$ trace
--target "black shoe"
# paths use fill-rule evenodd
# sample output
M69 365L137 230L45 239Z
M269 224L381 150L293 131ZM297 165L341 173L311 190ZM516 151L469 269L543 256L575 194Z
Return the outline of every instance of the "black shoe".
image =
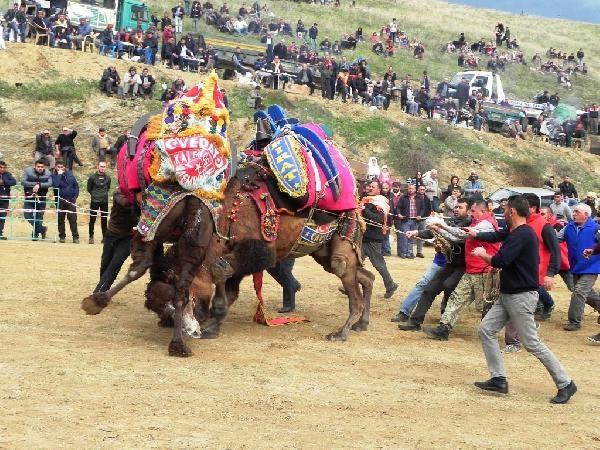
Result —
M7 240L7 237L3 236L0 235L0 240Z
M59 237L59 242L61 243L65 243L66 241L66 239L61 237L60 239Z
M424 255L421 253L417 253L416 256L418 258L424 258Z
M384 298L387 299L391 298L398 288L399 287L395 282L394 285L389 289L387 289L384 295Z
M302 287L300 283L299 282L296 284L295 291L295 292L299 292L300 291Z
M43 226L42 229L41 233L41 237L44 241L46 239L48 227L47 226Z
M495 377L483 382L475 382L474 385L479 388L483 390L491 391L506 394L508 393L508 385L507 381L505 377Z
M563 329L566 331L578 331L580 328L581 330L581 325L576 323L570 322L569 322L563 326Z
M404 323L400 323L398 326L399 329L403 331L419 331L421 328L421 324L408 320L410 321Z
M556 396L550 399L550 403L557 404L563 404L567 403L572 396L577 392L577 387L573 380L566 387L559 389Z
M397 315L391 318L391 322L396 322L394 323L403 322L408 322L409 318L409 316L402 312L399 312Z
M278 313L289 313L295 311L295 308L287 306L286 306L277 310Z
M430 337L437 340L443 341L447 341L449 337L450 329L448 325L439 323L441 324L436 328L424 328L422 331Z
M80 243L79 238L73 238L73 242L74 244L78 244Z

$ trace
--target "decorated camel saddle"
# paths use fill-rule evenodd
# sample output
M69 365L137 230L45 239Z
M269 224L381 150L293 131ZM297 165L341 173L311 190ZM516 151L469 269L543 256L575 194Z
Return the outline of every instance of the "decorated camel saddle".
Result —
M142 196L140 221L137 228L147 241L152 240L161 221L170 212L174 205L186 196L193 195L201 199L211 212L216 223L226 184L231 176L236 156L232 154L227 134L229 115L217 83L218 77L213 71L204 83L194 86L165 105L161 113L144 116L134 126L129 141L119 152L117 164L119 187L132 202L137 195Z
M257 138L246 148L245 155L265 166L265 176L276 182L262 186L258 184L251 194L261 213L262 236L267 242L277 239L278 222L279 218L277 211L293 209L295 215L304 215L306 219L301 235L289 256L298 257L309 254L317 250L337 232L350 239L359 232L358 220L343 220L354 215L357 207L357 189L355 179L349 164L331 138L329 130L325 126L314 123L300 124L297 119L287 117L283 109L274 104L265 111L256 113L254 118L257 123ZM266 190L278 190L274 195L264 195ZM281 201L282 197L290 200L290 202Z

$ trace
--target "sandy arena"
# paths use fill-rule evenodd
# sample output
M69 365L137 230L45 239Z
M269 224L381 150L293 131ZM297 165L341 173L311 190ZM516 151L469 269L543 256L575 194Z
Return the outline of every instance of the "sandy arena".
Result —
M557 353L580 388L569 405L550 405L547 400L556 391L543 366L525 352L505 356L511 391L507 397L487 395L474 388L472 382L489 378L476 332L476 313L468 312L448 342L435 342L420 332L400 332L388 319L397 312L398 303L422 273L430 259L410 261L388 258L393 276L402 285L392 301L384 300L381 278L377 277L369 332L352 333L347 343L330 343L322 337L343 323L347 314L347 299L337 292L336 278L323 272L309 257L298 261L295 272L303 287L297 298L300 313L313 320L309 323L271 328L251 322L255 302L250 283L245 280L240 300L232 309L221 337L214 341L187 340L195 354L187 360L166 356L171 330L157 328L155 316L143 307L144 280L131 285L100 316L85 316L79 303L96 285L101 246L0 241L1 304L0 335L0 448L434 448L600 448L597 420L600 408L599 349L588 345L585 336L597 333L596 315L587 309L583 331L568 333L561 330L569 297L561 280L555 294L559 305L551 321L542 325L541 337ZM267 276L266 301L271 312L280 304L280 289ZM439 302L431 310L430 324L439 319Z

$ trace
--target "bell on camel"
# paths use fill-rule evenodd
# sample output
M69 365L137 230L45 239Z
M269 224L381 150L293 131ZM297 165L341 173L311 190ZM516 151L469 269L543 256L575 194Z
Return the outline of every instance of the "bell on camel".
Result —
M271 137L271 132L269 124L265 122L267 119L258 119L256 123L256 134L255 139L257 142L267 140L271 140L272 136Z

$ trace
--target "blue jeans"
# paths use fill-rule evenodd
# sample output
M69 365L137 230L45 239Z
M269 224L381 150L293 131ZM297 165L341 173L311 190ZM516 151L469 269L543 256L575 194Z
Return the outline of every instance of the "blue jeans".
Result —
M543 305L545 309L548 309L554 305L554 301L550 294L548 292L544 287L540 286L538 289L539 300Z
M24 202L24 217L32 226L32 232L34 237L36 237L43 232L43 222L44 214L46 207L45 197L43 202L39 198L33 197L27 197Z
M146 64L154 65L155 61L155 52L153 48L147 47L145 48L144 49L144 56Z
M389 255L391 254L391 250L390 239L389 235L383 238L385 239L382 242L382 253L385 257L385 255Z
M401 249L402 251L401 256L409 256L414 255L413 251L414 245L414 239L407 239L405 235L401 235L402 237ZM418 225L415 220L408 219L404 222L402 222L401 231L404 232L412 230L416 230Z
M412 290L410 291L402 302L400 308L400 312L410 316L414 308L418 302L425 288L429 283L436 273L438 273L443 267L433 262L422 277L416 284Z

